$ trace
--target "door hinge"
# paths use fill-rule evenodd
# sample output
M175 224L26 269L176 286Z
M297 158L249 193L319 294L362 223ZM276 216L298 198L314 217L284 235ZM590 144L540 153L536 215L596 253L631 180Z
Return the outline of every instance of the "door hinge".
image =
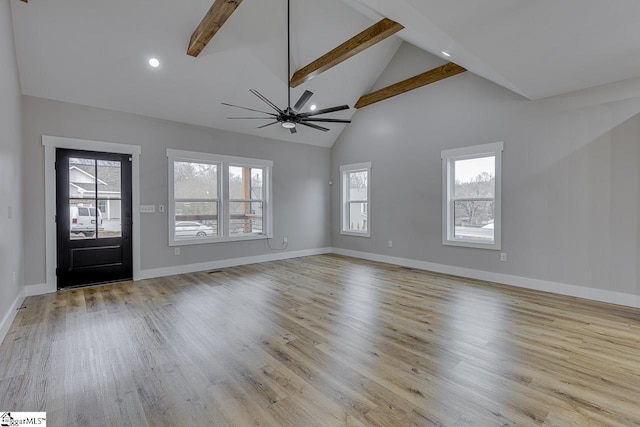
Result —
M54 217L54 221L57 225L57 215L55 215Z
M56 276L60 275L59 274L59 268L56 268L55 273Z

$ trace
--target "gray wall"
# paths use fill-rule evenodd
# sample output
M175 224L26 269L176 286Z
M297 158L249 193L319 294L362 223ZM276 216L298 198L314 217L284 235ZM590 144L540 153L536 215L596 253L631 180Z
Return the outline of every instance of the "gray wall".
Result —
M332 242L334 247L404 258L640 295L640 115L640 80L629 81L537 101L529 101L471 73L465 73L359 110L332 149L332 180L339 183L339 166L372 160L371 238L343 236L339 233L339 184L332 187ZM441 242L441 150L487 143L504 140L503 166L503 251L508 253L508 262L501 262L497 251L444 246ZM379 80L392 83L442 62L405 43ZM388 240L393 240L393 248L388 247Z
M14 46L10 5L9 1L1 1L0 7L0 196L0 322L4 318L12 304L22 291L23 285L22 208L21 151L21 93ZM12 218L9 218L8 209L12 209Z
M25 96L23 100L24 138L25 193L25 222L30 225L25 229L25 262L29 265L25 279L27 284L40 284L45 282L44 215L44 151L41 140L42 135L49 135L138 145L142 147L140 174L141 204L167 205L167 148L273 160L274 236L272 246L279 247L285 235L289 240L288 251L330 247L330 190L328 185L330 166L330 149L232 133L130 114ZM181 256L175 256L173 247L168 247L167 214L141 214L141 266L144 270L272 253L264 240L181 246Z

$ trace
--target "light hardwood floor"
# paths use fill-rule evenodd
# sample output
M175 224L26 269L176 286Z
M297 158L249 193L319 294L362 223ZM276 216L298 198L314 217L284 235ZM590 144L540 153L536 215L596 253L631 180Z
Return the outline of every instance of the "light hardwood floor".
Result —
M421 425L470 426L545 425L549 426L640 425L640 310L519 289L332 255L325 255L149 280L94 287L26 299L0 349L0 410L47 411L48 426L250 426L400 426Z

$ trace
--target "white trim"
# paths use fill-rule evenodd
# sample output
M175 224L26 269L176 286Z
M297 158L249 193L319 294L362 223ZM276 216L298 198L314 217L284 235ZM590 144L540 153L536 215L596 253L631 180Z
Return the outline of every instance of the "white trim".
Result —
M348 172L350 172L362 170L370 170L372 166L370 162L363 162L361 163L345 165L340 166L340 172L350 171Z
M55 222L56 206L56 174L55 170L56 148L70 149L125 154L132 155L132 240L133 280L139 279L141 262L140 249L140 214L139 210L140 200L140 159L141 149L139 145L134 145L51 136L42 135L42 143L45 149L44 175L45 179L45 266L46 283L45 287L48 292L55 292L57 288L57 281L55 271L57 263L56 244L56 226Z
M502 177L502 152L504 148L504 141L441 151L442 165L442 245L495 250L501 250L501 237L502 223L501 219ZM472 242L461 239L454 239L453 196L454 189L453 164L455 160L477 158L486 156L495 156L494 218L494 238L493 243Z
M38 284L30 285L25 286L25 297L37 295L42 295L44 294L56 292L56 289L50 289L48 285L46 283L42 284Z
M450 149L441 151L441 158L444 160L451 157L455 157L459 159L468 156L475 157L479 155L486 154L491 154L500 151L504 151L504 141L490 143L479 145Z
M219 163L233 163L234 166L260 166L273 167L273 161L269 160L221 155L210 153L195 152L182 150L171 149L167 149L167 157L171 159L177 158L183 160L191 160L196 162L201 161Z
M269 254L255 256L235 258L223 260L201 263L182 265L145 270L142 270L140 279L148 279L167 276L197 272L237 266L289 259L308 256L332 253L332 248L319 248L313 249Z
M168 244L170 247L185 246L207 244L242 241L249 240L262 240L271 239L272 237L265 234L246 234L234 236L226 237L209 237L197 239L174 240Z
M372 162L363 162L361 163L342 165L340 167L340 199L341 203L340 214L340 235L370 238L371 236L371 218L368 212L372 212L371 205L371 190L372 168ZM345 230L345 222L347 215L347 204L350 202L346 200L347 191L346 187L348 184L345 179L346 174L353 172L358 172L362 171L367 171L367 200L362 202L367 202L367 227L366 231ZM358 200L354 200L351 202L359 202Z
M640 308L640 295L630 294L584 287L580 286L504 274L471 269L441 264L358 251L348 250L335 248L321 248L281 253L229 259L217 261L145 270L141 270L138 280L169 276L256 263L275 261L307 256L326 254L330 253L413 268L422 270L497 283L517 287L575 297L607 303L611 303L634 308ZM38 285L30 285L25 287L25 295L30 296L51 292L45 283ZM0 338L8 318L16 310L12 308L6 316L0 328ZM18 308L23 301L15 302L12 307Z
M11 325L17 314L17 310L22 304L24 300L24 293L22 289L21 291L15 299L9 308L8 312L4 316L0 324L0 343L1 345L9 330Z
M581 298L635 308L640 308L640 295L629 294L613 291L597 289L557 282L548 281L512 275L484 271L416 260L394 257L372 253L337 248L333 248L333 253L341 255L373 261L386 263L444 274L452 275L528 289Z

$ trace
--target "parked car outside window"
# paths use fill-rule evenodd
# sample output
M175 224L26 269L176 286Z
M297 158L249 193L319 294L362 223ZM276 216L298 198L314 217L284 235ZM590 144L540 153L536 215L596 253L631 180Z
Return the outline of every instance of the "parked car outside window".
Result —
M214 227L206 225L193 221L179 221L175 223L175 232L176 238L184 238L201 237L214 236L217 234Z
M72 234L83 234L87 237L91 237L95 235L96 229L100 231L104 230L101 210L98 209L97 212L95 207L70 206L70 230ZM96 228L96 219L98 223ZM96 217L96 213L97 213L97 220Z

